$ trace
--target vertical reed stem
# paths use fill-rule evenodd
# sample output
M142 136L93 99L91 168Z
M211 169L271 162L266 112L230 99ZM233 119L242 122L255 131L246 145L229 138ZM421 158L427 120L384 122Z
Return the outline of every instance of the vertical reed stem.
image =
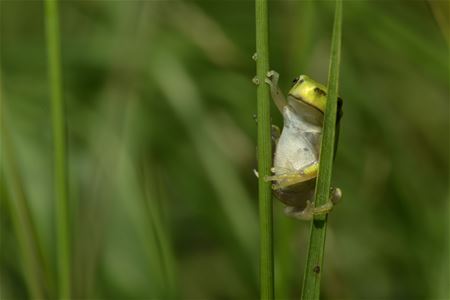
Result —
M337 0L336 3L335 17L333 30L328 81L328 92L327 101L324 119L324 125L321 146L319 171L317 180L315 205L318 206L322 205L329 201L334 151L337 104L341 43L342 11L342 0ZM317 217L312 221L310 236L310 242L303 284L302 295L302 299L307 300L318 300L320 295L320 283L323 266L324 251L327 223L327 215Z
M274 299L274 278L273 255L273 224L272 203L271 188L269 183L263 180L269 175L272 162L270 123L270 101L268 85L264 81L269 68L268 33L268 5L267 0L255 0L256 22L256 64L258 85L257 86L257 109L258 131L258 167L259 177L258 181L259 191L259 208L260 230L260 299Z
M49 79L51 97L54 152L54 185L55 185L57 241L58 269L58 287L60 299L70 299L71 267L70 234L70 224L68 198L68 180L66 138L66 124L62 91L59 24L57 0L45 0L45 13L48 61Z

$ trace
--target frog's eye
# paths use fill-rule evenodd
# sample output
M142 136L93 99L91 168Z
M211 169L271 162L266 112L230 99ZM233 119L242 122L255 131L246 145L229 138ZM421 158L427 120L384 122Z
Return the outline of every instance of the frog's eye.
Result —
M298 77L292 80L293 84L296 84L298 82L300 84L302 84L304 81L304 79L301 79Z

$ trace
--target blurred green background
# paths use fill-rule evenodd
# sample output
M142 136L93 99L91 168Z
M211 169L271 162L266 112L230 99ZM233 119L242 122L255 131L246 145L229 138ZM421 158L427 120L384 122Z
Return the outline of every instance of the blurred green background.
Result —
M252 171L255 166L256 123L253 116L256 112L255 86L250 82L255 73L254 5L253 1L60 1L63 83L68 125L72 236L73 294L75 299L256 299L258 295L258 242L257 183ZM340 93L344 101L344 114L333 182L343 190L345 200L330 214L323 277L322 299L449 299L449 78L448 1L344 1L344 14ZM0 28L1 40L1 109L4 128L1 141L0 280L1 299L34 298L29 282L36 282L46 299L56 296L56 238L53 177L51 113L47 69L43 1L1 0ZM288 91L292 79L302 73L326 83L334 3L330 1L270 1L270 67L280 72L282 89ZM275 229L276 294L278 299L299 299L306 253L309 224L284 217L282 205L274 201ZM19 234L37 238L40 245L20 246ZM40 277L30 274L30 264L47 265ZM24 259L26 253L40 253L40 258L30 262ZM282 119L272 105L273 122L280 125ZM29 205L30 217L24 217L23 201Z

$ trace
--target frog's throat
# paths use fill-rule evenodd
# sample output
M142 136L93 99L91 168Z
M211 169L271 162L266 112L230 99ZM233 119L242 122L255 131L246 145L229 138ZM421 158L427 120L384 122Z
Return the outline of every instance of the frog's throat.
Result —
M306 101L301 97L297 97L289 93L288 96L289 97L291 97L297 101L301 102L313 108L319 112L323 115L324 113L324 111L323 111L316 106L312 105L311 103Z

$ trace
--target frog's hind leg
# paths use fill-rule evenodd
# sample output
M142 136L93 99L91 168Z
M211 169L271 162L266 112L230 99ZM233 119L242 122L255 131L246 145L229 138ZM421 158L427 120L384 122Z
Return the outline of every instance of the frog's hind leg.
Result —
M317 207L315 207L313 202L309 201L310 200L306 201L306 206L302 211L297 208L289 206L285 208L285 214L292 217L302 220L312 220L316 215L320 215L329 213L333 208L336 203L342 198L342 191L338 188L331 188L329 201L322 205Z
M297 208L293 207L289 207L289 206L285 208L285 214L291 217L293 217L300 220L312 220L316 215L320 215L329 213L333 208L333 203L330 201L320 206L316 207L314 206L313 202L312 202L308 200L307 203L306 207L302 210L298 210Z
M272 98L280 112L283 113L283 109L287 104L287 102L283 94L278 85L279 75L276 71L272 70L267 73L265 81L268 85L269 83Z

